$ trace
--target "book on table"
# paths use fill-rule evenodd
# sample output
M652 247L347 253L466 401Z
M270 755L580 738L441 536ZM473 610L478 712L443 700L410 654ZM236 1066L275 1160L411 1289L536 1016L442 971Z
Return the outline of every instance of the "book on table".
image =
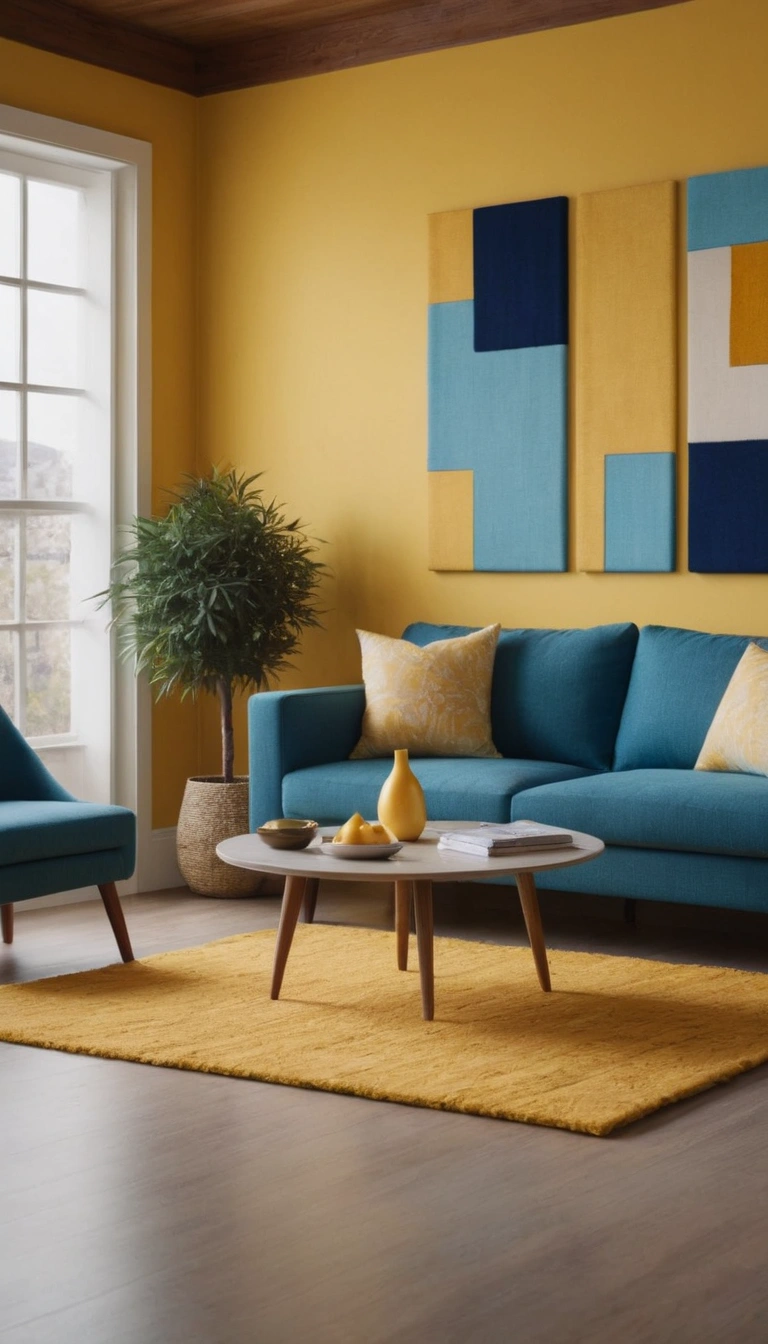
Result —
M505 824L482 823L474 827L441 833L437 848L458 852L487 856L507 855L516 851L552 849L573 844L573 835L562 828L526 821L518 821Z

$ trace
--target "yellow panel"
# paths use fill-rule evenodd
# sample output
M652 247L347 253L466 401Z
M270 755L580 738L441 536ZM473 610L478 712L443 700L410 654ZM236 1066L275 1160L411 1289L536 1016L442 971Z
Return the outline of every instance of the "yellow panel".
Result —
M736 246L732 247L730 337L730 362L732 366L768 364L768 242Z
M574 354L574 462L576 501L576 563L579 570L604 570L604 458L607 453L674 452L676 448L677 354L676 323L676 187L672 181L589 194L578 198L576 212Z
M473 471L432 471L428 472L429 490L429 523L428 562L430 570L447 571L473 570Z
M470 300L474 298L473 253L473 211L469 209L429 215L429 303L437 303Z

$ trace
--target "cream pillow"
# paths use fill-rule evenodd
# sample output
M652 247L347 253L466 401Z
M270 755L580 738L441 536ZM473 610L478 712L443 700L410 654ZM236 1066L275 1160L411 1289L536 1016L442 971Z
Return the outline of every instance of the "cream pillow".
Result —
M709 729L695 766L697 770L738 772L768 775L768 653L756 644L750 643L741 658L726 689Z
M350 758L385 756L402 747L419 756L500 757L491 737L490 704L494 658L500 629L498 624L461 637L440 640L423 647L406 641L359 630L366 698L361 737Z

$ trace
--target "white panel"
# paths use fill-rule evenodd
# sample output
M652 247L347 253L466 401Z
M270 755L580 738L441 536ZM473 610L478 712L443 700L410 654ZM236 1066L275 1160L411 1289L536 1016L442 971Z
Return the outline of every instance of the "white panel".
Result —
M693 252L688 254L689 384L689 442L717 442L768 438L768 366L730 367L731 248L718 248Z

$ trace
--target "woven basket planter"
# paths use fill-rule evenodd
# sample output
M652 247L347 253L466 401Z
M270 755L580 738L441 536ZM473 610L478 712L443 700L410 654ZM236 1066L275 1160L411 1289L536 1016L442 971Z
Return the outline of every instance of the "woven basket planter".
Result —
M231 783L224 783L221 776L192 777L187 780L177 828L177 861L183 878L193 892L202 896L224 898L250 897L256 895L261 885L262 875L223 863L215 854L216 847L221 841L249 831L248 798L248 777L238 777Z

